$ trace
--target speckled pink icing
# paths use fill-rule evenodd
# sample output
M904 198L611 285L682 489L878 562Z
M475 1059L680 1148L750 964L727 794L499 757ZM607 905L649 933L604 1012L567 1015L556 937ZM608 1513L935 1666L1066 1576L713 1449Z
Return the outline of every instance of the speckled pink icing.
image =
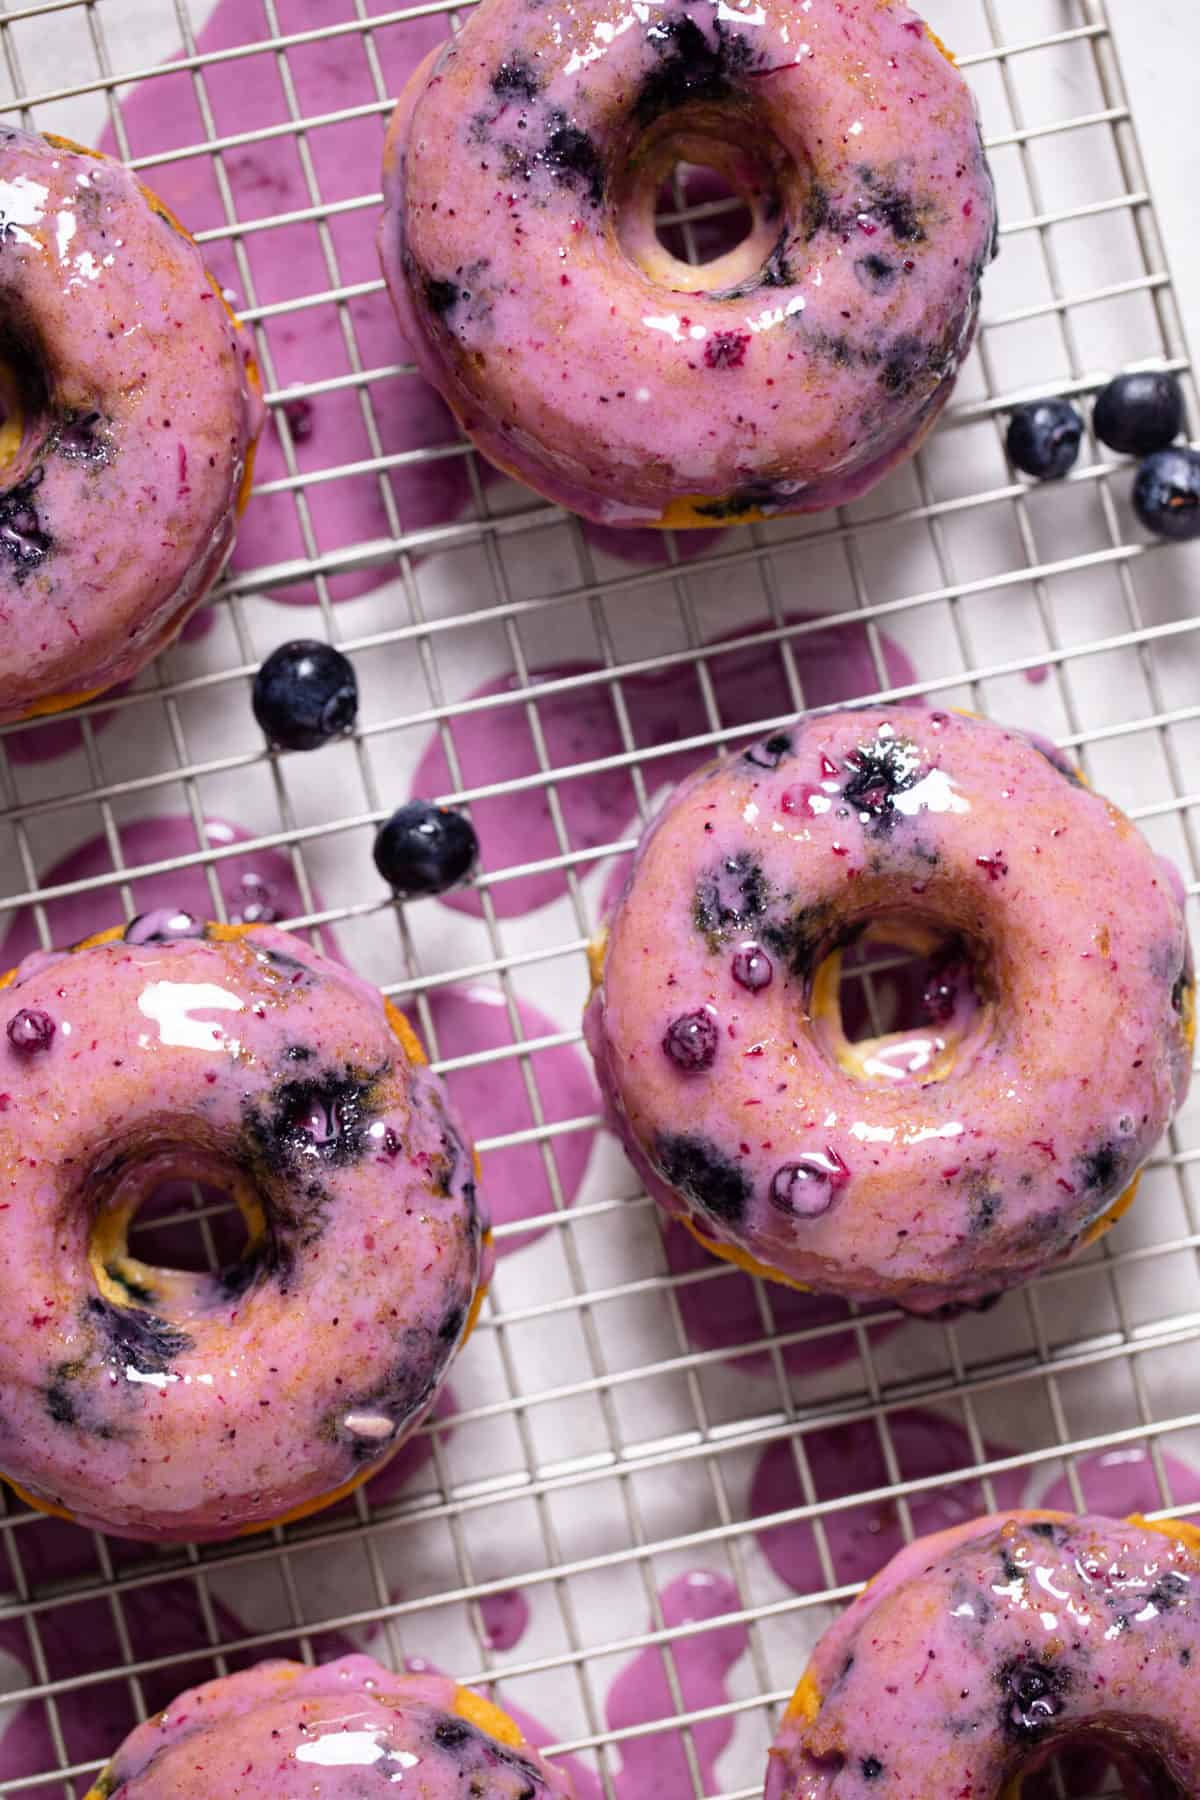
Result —
M1200 1728L1193 1657L1200 1655L1200 1557L1175 1539L1132 1522L1043 1512L986 1518L919 1540L903 1550L820 1639L806 1681L822 1702L813 1720L797 1695L769 1756L765 1800L928 1800L932 1795L991 1800L1067 1743L1097 1742L1144 1770L1147 1758L1156 1762L1154 1782L1120 1790L1175 1800L1200 1793Z
M89 1800L277 1800L284 1796L320 1796L320 1800L391 1800L398 1790L418 1793L421 1800L547 1800L572 1800L569 1780L527 1743L502 1743L468 1720L461 1708L475 1698L441 1675L394 1675L364 1655L350 1655L315 1669L288 1662L268 1662L185 1692L164 1712L133 1730L93 1790Z
M859 1300L890 1298L917 1312L986 1299L1074 1250L1129 1185L1189 1087L1192 968L1178 878L1117 808L1086 788L1052 746L980 719L901 706L818 714L683 783L647 833L611 921L602 979L587 1008L586 1031L613 1121L651 1195L728 1251L750 1256L784 1278ZM937 945L927 1025L849 1047L822 996L828 954L870 931L896 942L896 923Z
M27 958L0 999L0 1262L7 1302L0 1315L0 1470L36 1500L104 1530L149 1539L221 1538L314 1506L377 1467L428 1409L464 1334L474 1294L488 1272L469 1145L436 1077L410 1061L377 991L288 934L263 926L218 939L184 914L136 919L117 940ZM244 1259L214 1275L153 1268L132 1259L103 1229L164 1181L191 1177L231 1193L246 1211L251 1237Z
M627 7L622 0L485 0L456 39L417 71L397 106L385 157L384 273L418 362L484 453L546 495L601 523L705 523L757 513L814 511L856 498L912 450L943 406L974 332L981 274L995 248L995 203L970 89L915 13L897 0L769 0L749 8L696 0ZM670 256L654 236L654 197L677 158L716 167L750 203L755 225L745 245L701 271Z
M6 126L0 133L0 359L19 392L25 427L20 447L0 478L0 723L132 677L175 635L211 585L232 546L237 502L264 412L249 347L207 276L199 251L121 164Z

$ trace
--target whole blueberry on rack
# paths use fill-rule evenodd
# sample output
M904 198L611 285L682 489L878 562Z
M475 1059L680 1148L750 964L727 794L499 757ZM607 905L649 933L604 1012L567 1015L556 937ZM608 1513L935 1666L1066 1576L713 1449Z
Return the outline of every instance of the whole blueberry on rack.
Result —
M270 744L288 750L311 751L352 730L358 711L358 688L353 666L342 653L321 641L300 639L281 644L264 662L256 674L253 691L253 711Z
M1073 406L1063 400L1045 400L1018 407L1012 414L1007 435L1007 449L1010 460L1019 470L1039 480L1055 480L1063 478L1074 465L1078 457L1083 429L1082 419Z
M1133 497L1135 512L1145 527L1157 535L1173 541L1184 541L1200 536L1200 453L1185 446L1175 446L1154 452L1142 463L1135 481Z
M1159 371L1142 371L1120 375L1108 384L1098 396L1093 413L1093 424L1097 437L1110 448L1122 454L1142 457L1171 444L1181 430L1184 419L1184 399L1180 384L1172 374Z
M418 799L401 807L379 828L374 845L374 860L379 873L398 895L405 897L441 894L466 879L477 860L479 847L475 831L465 815Z

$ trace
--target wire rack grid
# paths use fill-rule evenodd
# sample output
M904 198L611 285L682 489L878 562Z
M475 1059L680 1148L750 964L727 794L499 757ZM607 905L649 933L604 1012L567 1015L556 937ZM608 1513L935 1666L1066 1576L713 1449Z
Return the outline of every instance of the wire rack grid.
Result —
M449 426L414 444L392 429L421 400L398 341L362 342L380 284L354 252L374 234L378 185L338 170L339 131L365 124L381 147L397 50L461 22L449 0L405 8L361 0L0 0L0 105L29 124L111 144L152 183L201 167L221 211L197 236L232 277L265 374L278 463L261 474L248 522L270 502L281 536L233 563L207 635L176 647L127 692L90 705L61 743L9 729L0 763L1 912L48 945L82 906L96 924L140 910L151 883L198 883L217 917L268 880L292 900L283 910L413 1009L441 1068L481 1102L483 1163L523 1199L497 1231L504 1256L479 1331L454 1371L455 1406L425 1427L409 1478L286 1531L205 1551L151 1551L43 1522L9 1498L1 1524L8 1571L0 1614L0 1794L81 1794L108 1747L96 1734L132 1724L184 1685L271 1654L317 1657L357 1644L394 1663L427 1656L537 1716L610 1800L631 1800L665 1731L676 1761L652 1767L671 1793L745 1800L759 1792L766 1744L811 1643L859 1582L861 1542L1050 1490L1097 1507L1122 1470L1148 1513L1200 1505L1200 1420L1185 1368L1200 1330L1192 1169L1200 1138L1186 1110L1149 1172L1142 1201L1101 1246L983 1315L932 1326L797 1304L717 1265L679 1261L601 1123L578 1053L586 951L604 887L683 755L710 753L827 695L928 694L1050 731L1179 864L1196 896L1200 745L1193 555L1148 544L1128 508L1129 472L1089 439L1079 468L1052 492L1015 482L1001 451L1004 414L1018 396L1091 394L1117 366L1189 367L1102 0L944 0L925 9L976 84L1002 202L1004 253L988 283L982 337L946 421L914 464L844 513L724 532L702 549L664 537L659 550L590 531L483 469ZM370 870L373 827L428 769L479 821L485 852L474 911L391 903ZM354 739L309 759L268 755L249 722L248 680L264 652L300 628L354 654L364 699ZM138 99L169 78L191 96L171 143L146 132ZM447 1041L445 997L465 992L492 1017L490 1038ZM700 1568L720 1579L716 1612L664 1606L671 1581ZM664 1697L639 1715L613 1707L613 1676L635 1664ZM489 1608L518 1589L531 1615L523 1637L500 1648ZM913 1451L913 1408L954 1430L940 1462ZM329 494L362 498L375 529L332 530ZM276 274L291 231L305 233L304 287L290 293ZM294 346L317 321L336 350L297 377ZM719 1688L696 1678L718 1630L737 1635ZM225 84L239 67L273 110L241 117ZM335 400L354 414L330 455L311 426ZM770 1533L802 1539L807 1576L781 1574ZM429 470L449 472L440 516L412 498ZM693 254L707 216L678 193L677 221ZM214 1259L222 1207L201 1201L191 1212ZM130 827L169 816L184 837L135 837ZM313 58L344 85L313 89ZM581 800L604 791L598 824Z

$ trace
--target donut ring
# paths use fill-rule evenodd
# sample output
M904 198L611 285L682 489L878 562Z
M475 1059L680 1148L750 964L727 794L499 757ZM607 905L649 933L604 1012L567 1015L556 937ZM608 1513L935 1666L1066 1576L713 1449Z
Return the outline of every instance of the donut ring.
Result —
M1066 1745L1096 1743L1123 1765L1153 1759L1156 1796L1181 1800L1200 1791L1200 1719L1197 1715L1193 1658L1200 1650L1200 1532L1179 1522L1114 1521L1045 1510L984 1518L916 1541L898 1554L822 1637L790 1703L768 1759L765 1800L866 1800L880 1791L899 1800L923 1800L930 1794L1016 1797L1022 1781Z
M970 91L945 49L901 0L846 7L834 0L767 0L752 8L674 0L633 12L608 0L530 7L522 0L485 0L455 39L418 68L397 105L385 152L381 264L415 360L489 459L551 499L604 524L704 526L821 509L856 499L916 449L944 406L975 332L981 273L996 250L994 194ZM743 244L701 267L676 260L655 235L655 200L677 162L710 166L745 200L754 222Z
M349 1655L317 1668L275 1660L191 1689L160 1714L133 1729L84 1800L208 1800L215 1794L235 1794L242 1800L275 1800L284 1791L350 1794L334 1771L348 1769L355 1800L391 1800L405 1772L419 1766L421 1800L457 1800L465 1792L488 1795L488 1800L573 1800L569 1780L528 1743L517 1724L495 1705L438 1673L393 1674L365 1655Z
M299 940L270 927L201 925L184 914L152 913L64 952L35 953L1 982L12 1000L0 1051L0 1143L9 1303L0 1326L0 1383L5 1399L0 1473L31 1506L93 1527L147 1540L220 1539L290 1521L339 1500L376 1472L424 1417L482 1302L492 1255L466 1136L405 1020L373 989ZM141 1202L166 1179L218 1185L240 1206L249 1238L242 1257L216 1274L150 1267L128 1252L127 1229Z
M1086 788L1053 746L983 720L903 706L818 714L685 782L647 832L596 959L600 971L584 1023L611 1119L649 1193L715 1251L755 1273L863 1301L887 1298L915 1312L980 1303L1094 1240L1132 1201L1138 1173L1189 1087L1194 1029L1192 964L1178 877L1116 808ZM851 1043L842 1022L839 981L842 950L876 940L930 956L924 1025Z
M254 448L265 415L251 346L205 267L198 248L173 214L122 165L63 139L2 127L0 133L0 530L0 723L56 713L130 678L172 640L218 576L233 542L235 520L250 492Z

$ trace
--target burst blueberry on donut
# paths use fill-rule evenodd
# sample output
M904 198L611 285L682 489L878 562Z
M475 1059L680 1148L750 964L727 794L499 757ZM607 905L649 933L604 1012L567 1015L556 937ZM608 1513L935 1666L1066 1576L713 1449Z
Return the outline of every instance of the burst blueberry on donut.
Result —
M1143 1163L1189 1088L1193 1031L1193 972L1180 879L1117 808L1089 789L1053 744L981 719L902 706L816 714L685 781L649 828L593 960L596 981L584 1024L611 1119L649 1193L718 1254L769 1277L862 1301L889 1300L920 1314L984 1302L1095 1239L1130 1204ZM922 1018L913 1028L854 1039L842 1017L839 976L846 949L875 944L926 958Z
M901 0L846 6L835 0L769 0L752 10L674 0L634 14L609 0L530 6L523 0L486 0L455 39L418 69L398 102L385 153L381 263L415 360L486 456L548 497L602 523L703 526L829 507L857 498L917 448L943 408L976 329L981 275L996 248L996 205L971 93L945 49ZM744 200L754 220L746 240L701 267L677 261L655 234L655 199L678 163L709 166Z
M406 1022L375 988L274 927L204 925L179 912L161 911L65 951L33 954L0 984L0 1183L4 1191L3 1269L8 1302L0 1319L0 1473L33 1505L121 1535L151 1540L220 1539L300 1516L338 1499L376 1471L425 1415L474 1319L490 1267L490 1245L466 1135ZM130 1252L127 1232L140 1205L165 1182L191 1179L226 1192L242 1211L249 1239L242 1257L216 1273L152 1267Z
M277 1800L280 1795L319 1794L322 1800L389 1800L400 1787L412 1787L426 1800L573 1800L569 1780L525 1740L518 1726L498 1707L441 1674L393 1674L365 1655L350 1655L317 1668L276 1660L192 1689L130 1734L85 1800L209 1800L219 1794L247 1800Z
M173 639L218 575L232 545L237 514L248 494L253 452L265 413L251 349L183 227L121 164L66 142L6 126L0 129L0 414L0 723L59 711L133 676Z
M982 1519L918 1540L899 1553L823 1636L796 1691L769 1755L765 1800L867 1800L882 1793L900 1800L957 1795L1016 1797L1020 1783L1063 1747L1090 1745L1110 1753L1132 1783L1120 1791L1177 1800L1200 1793L1200 1730L1196 1722L1194 1657L1200 1653L1200 1533L1188 1525L1031 1511Z

